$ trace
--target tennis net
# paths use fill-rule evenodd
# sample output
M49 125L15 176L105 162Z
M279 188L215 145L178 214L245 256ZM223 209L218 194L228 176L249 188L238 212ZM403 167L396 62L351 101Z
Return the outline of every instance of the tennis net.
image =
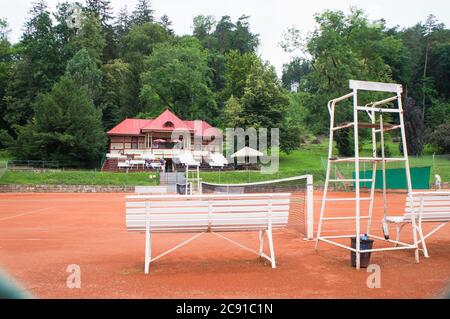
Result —
M313 179L312 175L306 175L274 180L242 184L217 184L205 182L201 182L201 192L204 194L228 194L275 193L291 193L291 201L289 217L288 228L293 230L308 239L313 239Z

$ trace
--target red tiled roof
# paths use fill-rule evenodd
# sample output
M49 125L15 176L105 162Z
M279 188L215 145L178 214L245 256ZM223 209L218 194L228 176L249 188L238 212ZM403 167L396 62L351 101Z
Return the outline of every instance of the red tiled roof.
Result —
M217 128L212 127L208 122L204 121L198 121L201 122L201 126L199 130L198 127L195 133L196 135L205 136L210 136L217 135L220 133ZM183 121L189 126L187 127L191 130L195 130L195 121Z
M126 119L120 123L112 129L106 133L109 135L141 135L141 128L151 123L153 121L150 119Z
M146 131L162 131L185 130L195 131L195 121L183 121L169 110L166 110L155 119L126 119L120 123L114 128L107 132L108 135L140 135ZM218 130L205 121L199 121L201 124L201 128L196 131L196 135L206 136L210 136L218 134ZM166 126L167 122L171 122L174 126Z
M173 131L174 129L181 130L185 129L183 130L189 129L188 125L182 120L174 114L169 110L167 109L160 115L155 119L148 124L143 127L142 128L143 131L156 131L154 130L163 131ZM166 127L165 124L169 122L170 122L174 125L170 127Z

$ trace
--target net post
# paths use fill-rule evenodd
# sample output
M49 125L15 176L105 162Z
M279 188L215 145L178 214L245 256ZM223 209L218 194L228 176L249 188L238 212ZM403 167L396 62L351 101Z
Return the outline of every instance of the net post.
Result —
M314 194L313 175L308 175L307 178L307 182L306 209L306 224L307 222L306 228L307 226L306 233L306 239L309 240L313 240L314 238L314 212L313 214L314 208Z

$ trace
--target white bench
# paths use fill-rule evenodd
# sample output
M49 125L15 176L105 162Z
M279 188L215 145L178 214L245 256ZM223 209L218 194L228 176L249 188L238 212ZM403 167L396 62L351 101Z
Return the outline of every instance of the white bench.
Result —
M219 236L270 261L273 268L276 268L272 234L272 230L287 227L290 203L290 194L240 194L238 195L171 195L161 196L153 195L143 196L135 195L126 197L126 226L129 231L138 231L146 233L145 255L145 273L148 273L150 263L180 247L205 233L210 232ZM198 234L157 257L151 258L151 233L176 233L186 233L193 232ZM259 231L259 252L254 251L223 236L219 232L236 232L239 231ZM267 234L270 252L270 257L263 253L264 234Z
M137 166L138 169L140 165L144 168L145 166L145 162L146 164L145 160L130 160L129 163L131 166L132 169L135 166Z
M424 256L428 258L429 257L425 241L425 239L432 235L450 221L450 192L438 192L414 192L409 195L406 200L406 205L404 216L389 216L386 218L386 222L396 224L397 236L396 242L400 242L400 233L403 227L408 224L412 224L412 227L418 232L414 235L416 241L416 245L422 244ZM440 223L435 228L425 235L422 227L423 223ZM417 233L420 239L417 241Z
M127 169L131 167L131 165L127 162L119 162L118 164L118 168L125 168Z

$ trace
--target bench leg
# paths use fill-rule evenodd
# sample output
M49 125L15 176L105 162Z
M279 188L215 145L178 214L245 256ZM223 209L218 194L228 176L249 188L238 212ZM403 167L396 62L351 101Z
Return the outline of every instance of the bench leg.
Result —
M412 224L412 228L413 242L416 248L415 251L415 262L418 263L419 263L419 244L417 239L418 229L417 225L414 219L413 218Z
M429 257L425 241L425 237L424 239L422 228L420 224L418 227L418 232L420 237L420 241L422 245L424 256L425 258L429 258Z
M275 257L273 243L272 234L272 230L268 228L267 233L269 244L270 252L271 256L271 260L272 268L276 268Z
M149 269L151 258L151 234L148 228L146 231L146 235L145 252L145 274L147 274L149 273Z
M399 242L400 240L400 234L402 230L405 225L406 224L401 224L397 223L396 226L396 241ZM399 244L396 244L396 246L399 246Z
M260 244L259 251L260 256L262 256L263 252L264 240L264 236L265 230L260 230L259 233Z

